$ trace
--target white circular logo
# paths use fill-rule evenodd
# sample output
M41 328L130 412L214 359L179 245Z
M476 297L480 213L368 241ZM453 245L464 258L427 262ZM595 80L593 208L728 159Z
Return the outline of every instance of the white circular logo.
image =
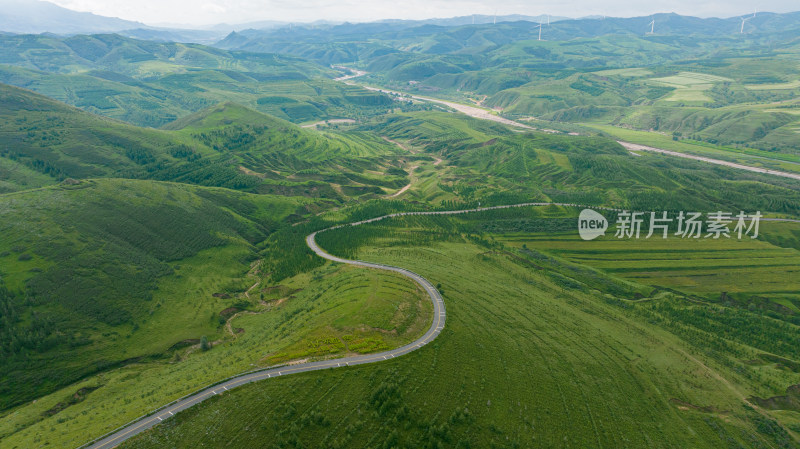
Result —
M580 237L584 240L592 240L600 236L604 235L608 227L608 221L602 214L590 209L585 209L579 214L578 224Z

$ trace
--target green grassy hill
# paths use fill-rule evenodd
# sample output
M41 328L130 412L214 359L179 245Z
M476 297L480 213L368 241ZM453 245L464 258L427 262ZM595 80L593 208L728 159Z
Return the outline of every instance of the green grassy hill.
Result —
M492 231L480 236L471 232L529 220L539 226L551 221L555 227L570 215L555 207L538 211L518 210L461 219L408 218L323 234L328 248L346 248L354 257L407 267L440 284L448 309L448 325L435 342L409 355L382 364L272 379L229 392L203 403L122 444L127 448L216 446L247 447L258 445L271 448L322 445L333 447L690 447L798 447L790 433L800 430L795 411L769 413L751 406L757 399L780 394L798 375L769 361L758 341L761 331L795 341L798 326L752 312L710 306L706 320L690 320L700 307L681 297L564 262L535 250L494 242ZM740 329L732 342L715 331L746 316L752 327ZM790 346L770 345L771 357L793 364L797 354Z
M82 365L68 368L87 377L54 380L13 400L40 399L5 410L0 432L4 445L23 447L34 443L74 446L203 385L255 366L389 347L413 339L417 321L425 319L425 310L401 305L419 301L412 288L395 279L323 263L303 246L306 233L337 223L408 209L547 200L627 207L642 210L761 210L767 214L800 215L797 183L658 155L633 156L609 138L514 132L500 125L442 112L415 112L382 117L348 131L318 133L228 102L208 109L155 133L196 141L236 166L241 163L263 186L282 188L283 198L150 181L93 180L4 195L12 218L33 209L35 221L16 219L5 224L18 235L37 235L5 251L11 270L3 274L14 336L42 335L57 328L65 338L21 350L25 358L9 357L19 378L7 383L13 387L33 375L51 375L35 364L71 350ZM567 240L571 254L540 243L541 233L566 232L575 217L557 207L536 215L482 216L469 223L424 218L323 236L320 244L339 254L407 266L441 284L452 320L433 345L389 365L310 375L251 386L199 406L127 444L137 446L219 445L222 437L233 446L326 442L339 447L368 444L501 446L518 440L520 446L568 444L639 447L643 441L667 441L694 447L715 447L725 440L748 446L791 444L792 415L744 407L782 394L794 376L773 364L794 365L794 296L780 290L779 275L768 297L747 286L761 268L734 258L750 274L726 279L716 267L718 253L697 254L692 265L716 282L710 290L691 289L691 282L669 277L673 265L659 257L648 259L648 272L612 270L604 262L617 251L610 245L588 253ZM412 180L403 202L379 198L317 218L314 214L342 204L311 191L316 185L364 186L366 182L386 183L390 175L402 183ZM68 322L37 320L62 307L47 292L82 294L69 304L83 305L82 297L116 291L117 286L59 284L59 280L92 280L91 276L69 276L69 269L130 279L138 287L121 290L136 297L103 297L102 308L72 307ZM728 335L733 344L708 338L710 333L749 318L785 343L757 338L753 327ZM769 257L795 250L797 239L787 228L756 249ZM106 262L129 268L133 263L115 251L119 244L125 257L145 253L148 270L113 271ZM686 301L701 301L699 312L715 317L712 307L723 307L722 321L700 322ZM212 437L197 436L196 426L216 428ZM215 348L203 352L198 340L205 335ZM712 300L723 287L731 304ZM596 351L606 354L596 363L585 362ZM792 255L779 268L790 272ZM73 250L88 257L63 258ZM723 283L740 282L738 291ZM398 310L418 312L397 317Z
M446 158L449 166L428 168L417 176L427 180L419 182L420 190L411 189L411 193L417 200L461 204L504 204L533 201L551 201L614 206L639 210L741 210L758 209L797 216L800 212L800 199L797 182L670 157L654 155L633 156L613 140L596 136L569 136L541 133L515 133L498 125L437 112L398 115L373 126L372 130L420 151Z
M344 134L335 131L319 132L301 128L288 122L230 103L213 106L183 119L172 126L181 130L157 130L133 126L87 113L22 89L0 84L1 117L0 132L0 170L10 175L0 185L6 191L51 184L70 178L122 177L179 182L293 196L311 196L342 200L362 195L381 195L384 190L398 188L407 182L403 175L379 176L398 162L399 148L375 136L362 133ZM332 189L330 182L348 188L344 190Z
M29 91L5 85L0 85L0 114L2 118L0 144L3 159L50 177L52 183L69 177L78 178L109 176L128 170L134 171L147 164L173 163L182 159L178 154L188 142L176 139L164 132L130 126L116 121L92 115ZM207 150L198 152L190 147L186 152L199 155L211 153Z
M309 49L325 47L347 52L347 57L332 62L351 64L370 73L361 80L397 90L459 101L491 108L508 117L573 123L590 121L669 133L717 144L752 147L774 152L794 152L797 129L796 99L800 88L796 74L797 42L790 30L798 28L797 14L766 14L751 18L745 33L737 35L734 23L727 19L699 19L669 14L655 16L660 31L653 35L643 34L651 18L559 21L543 28L543 40L538 40L538 31L532 22L520 22L450 27L423 26L374 34L366 45L359 31L346 26L324 30L296 30L294 43L285 42L286 36L268 32L241 33L221 43L224 47L288 53L314 59L322 57Z
M135 125L158 127L188 114L224 101L233 101L294 122L304 122L341 117L357 117L365 113L386 110L392 103L387 96L334 82L329 79L338 72L292 56L227 51L195 44L164 43L138 40L115 35L76 36L65 38L42 35L22 35L18 36L0 36L0 82L27 88L91 112L126 121Z
M98 179L0 195L1 228L5 237L0 245L0 323L2 374L0 441L10 447L44 444L72 447L85 443L89 435L100 435L168 400L176 399L200 387L248 369L316 357L334 357L349 353L368 353L405 344L427 330L431 305L412 282L398 275L337 267L306 267L300 275L277 277L272 270L276 264L303 264L304 253L288 254L280 236L305 227L294 227L321 207L305 198L248 194L222 189L138 180ZM49 430L65 425L71 430Z
M162 356L168 348L184 340L218 333L216 321L207 319L236 302L211 296L214 292L238 291L237 278L243 278L256 256L255 246L266 238L288 215L295 214L306 202L301 199L247 195L226 191L144 181L102 180L95 179L0 196L3 213L2 276L3 309L3 409L40 396L92 374L140 359ZM181 292L187 278L196 278L213 266L222 271Z
M565 202L648 211L760 211L767 216L800 218L800 185L797 181L653 153L633 155L613 138L797 172L797 100L795 15L765 15L747 35L724 31L737 21L659 15L664 34L642 36L645 18L579 21L544 28L544 41L536 41L532 22L457 27L364 24L232 33L220 47L140 41L116 36L0 36L0 109L0 447L75 447L203 386L254 368L384 350L414 340L429 326L431 307L422 291L400 275L327 263L306 248L304 237L317 229L400 211L465 208L537 201ZM491 211L467 216L416 216L323 233L318 242L334 254L408 267L439 285L448 309L448 325L434 343L392 362L271 379L218 396L125 443L126 447L776 447L798 448L800 429L796 396L800 359L800 300L796 278L800 233L795 223L764 223L758 240L577 240L574 210L554 206ZM534 131L506 127L331 80L338 72L316 64L345 63L370 71L364 82L474 104L528 123ZM707 36L685 32L704 23L710 27Z
M215 69L232 71L235 77L239 71L244 76L250 73L268 76L299 79L331 73L328 69L288 56L236 53L197 44L167 43L133 39L113 34L99 34L62 37L47 35L14 35L2 36L3 47L0 59L8 64L47 72L64 73L91 70L106 70L136 78L152 76L161 76L172 73L185 73L191 69Z

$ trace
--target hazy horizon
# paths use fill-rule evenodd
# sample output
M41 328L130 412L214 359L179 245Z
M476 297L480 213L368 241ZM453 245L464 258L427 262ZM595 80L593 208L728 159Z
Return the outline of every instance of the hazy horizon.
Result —
M799 10L795 1L779 0L754 3L741 0L696 3L688 0L660 1L633 4L614 0L601 4L584 0L575 0L566 2L548 1L535 4L519 0L512 0L497 8L495 2L462 0L412 0L403 3L381 0L367 2L355 0L332 1L328 0L307 0L292 2L240 0L194 2L189 0L141 0L135 3L119 0L54 0L50 2L71 10L141 22L153 26L205 27L220 24L238 24L261 21L308 23L323 20L334 21L365 22L388 19L415 20L464 16L472 14L485 15L523 15L536 16L544 14L576 18L597 15L620 17L632 17L671 12L698 17L729 17L750 14L755 10L781 13Z

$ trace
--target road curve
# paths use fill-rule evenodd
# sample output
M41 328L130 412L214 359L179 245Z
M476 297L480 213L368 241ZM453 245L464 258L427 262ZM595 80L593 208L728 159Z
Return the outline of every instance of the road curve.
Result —
M79 447L89 449L110 449L130 438L172 417L176 413L191 407L209 398L239 386L266 379L298 373L378 362L401 356L420 348L435 339L444 328L446 316L445 305L439 292L431 283L421 276L409 270L388 265L341 258L327 253L317 245L315 238L319 233L348 226L356 226L374 222L393 217L420 215L447 215L462 214L500 209L535 206L557 206L590 208L597 210L620 211L620 209L596 206L590 206L568 203L540 202L531 202L519 204L474 208L462 210L396 213L343 225L336 226L312 233L306 237L307 246L319 256L335 262L368 268L392 271L411 279L422 287L430 297L434 307L432 324L424 335L418 339L397 349L371 354L251 371L230 378L172 402L148 415L139 418L102 437ZM800 222L794 219L761 218L766 221Z
M307 245L319 256L332 261L368 268L378 269L396 272L414 281L425 290L433 304L433 319L431 325L425 334L416 340L399 348L378 353L327 360L253 371L235 376L177 400L146 416L137 419L132 422L93 442L80 446L89 449L109 449L173 416L177 413L218 394L243 385L262 380L297 373L383 361L409 353L433 341L445 326L446 313L443 299L435 287L420 275L405 269L382 264L344 259L328 254L316 244L315 238L318 233L341 227L338 226L310 234L306 238ZM368 220L350 225L362 224L374 220Z

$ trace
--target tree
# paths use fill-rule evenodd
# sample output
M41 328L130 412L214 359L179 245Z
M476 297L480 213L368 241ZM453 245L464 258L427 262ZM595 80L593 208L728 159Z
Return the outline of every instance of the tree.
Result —
M201 350L206 351L210 349L211 348L211 344L208 340L206 336L202 336L200 342L200 344Z

